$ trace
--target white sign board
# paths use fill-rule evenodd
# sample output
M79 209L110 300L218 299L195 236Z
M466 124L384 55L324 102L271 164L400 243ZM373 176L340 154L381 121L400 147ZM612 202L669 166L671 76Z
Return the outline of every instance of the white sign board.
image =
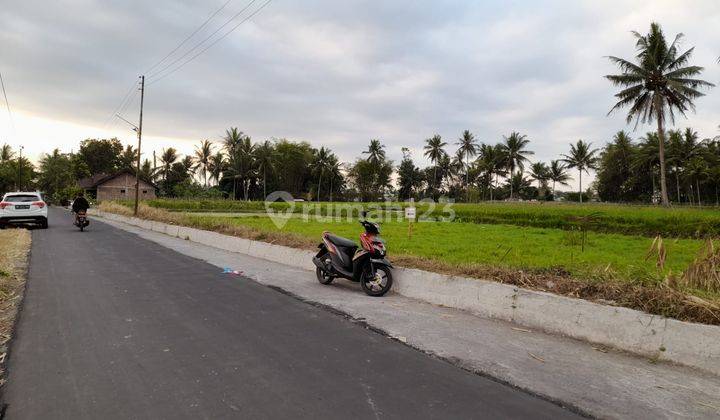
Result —
M416 208L414 207L407 207L403 210L405 211L405 219L409 219L414 221L416 218Z

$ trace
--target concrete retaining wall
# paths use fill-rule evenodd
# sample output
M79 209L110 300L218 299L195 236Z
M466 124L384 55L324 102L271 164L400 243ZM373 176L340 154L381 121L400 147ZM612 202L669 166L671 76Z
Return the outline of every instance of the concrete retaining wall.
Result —
M683 322L624 308L604 305L482 280L446 275L408 268L398 268L395 272L394 292L434 304L465 310L482 316L511 321L531 328L601 344L649 357L673 362L720 374L720 327ZM313 252L239 238L218 233L106 213L97 213L101 217L228 251L240 253L308 270L316 269L311 260Z

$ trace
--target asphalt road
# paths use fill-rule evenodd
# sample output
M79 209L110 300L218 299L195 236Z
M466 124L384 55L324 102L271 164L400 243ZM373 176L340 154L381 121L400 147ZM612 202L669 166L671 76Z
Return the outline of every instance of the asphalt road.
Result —
M223 274L215 267L94 220L84 234L71 225L72 217L61 209L51 209L49 230L34 230L28 285L17 331L10 350L8 379L2 397L8 419L124 419L318 418L553 418L575 418L574 414L554 404L431 357L326 310L308 304L242 277Z

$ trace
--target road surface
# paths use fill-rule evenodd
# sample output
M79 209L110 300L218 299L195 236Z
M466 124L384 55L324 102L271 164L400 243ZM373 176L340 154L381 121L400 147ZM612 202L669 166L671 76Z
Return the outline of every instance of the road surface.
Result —
M438 360L372 331L337 314L310 305L241 276L222 274L218 268L94 220L83 234L71 225L72 217L61 209L50 209L50 230L33 230L33 243L26 295L9 356L8 379L2 398L8 419L102 419L341 418L576 418L574 414L552 403Z

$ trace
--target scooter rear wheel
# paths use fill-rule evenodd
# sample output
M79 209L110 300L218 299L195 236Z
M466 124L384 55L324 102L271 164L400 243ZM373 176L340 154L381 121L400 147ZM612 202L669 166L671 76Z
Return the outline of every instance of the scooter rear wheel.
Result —
M363 290L368 296L379 297L387 293L391 288L393 283L393 279L390 267L380 266L372 270L375 272L367 272L363 273L363 277L360 283Z
M319 282L324 285L328 285L332 283L335 277L330 274L325 270L319 267L316 267L316 276ZM328 254L326 253L319 258L323 263L327 264L326 259L328 258Z
M324 285L328 285L332 283L335 278L335 277L332 276L328 274L322 269L318 267L316 267L316 276L319 282Z

